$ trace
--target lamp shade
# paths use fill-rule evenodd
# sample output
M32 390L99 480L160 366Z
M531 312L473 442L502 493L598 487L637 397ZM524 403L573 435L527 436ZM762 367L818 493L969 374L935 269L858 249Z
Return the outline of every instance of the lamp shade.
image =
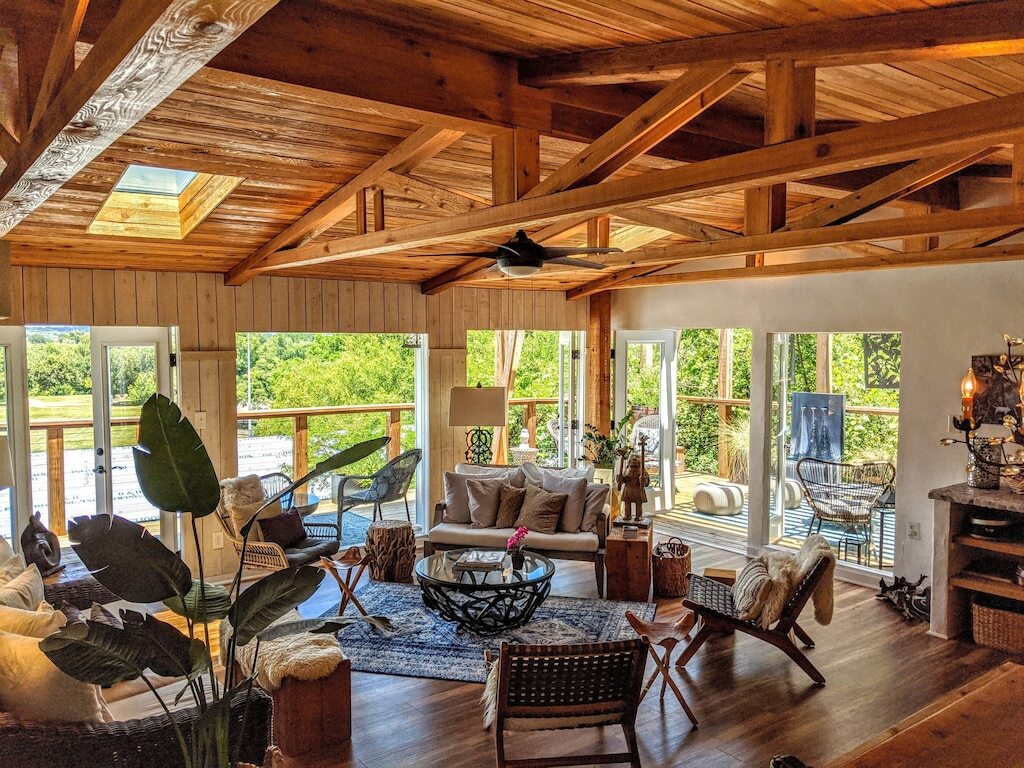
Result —
M14 486L14 474L8 434L0 434L0 488L10 488Z
M506 391L504 387L479 387L453 387L450 394L449 415L449 426L504 426L507 422L507 412Z

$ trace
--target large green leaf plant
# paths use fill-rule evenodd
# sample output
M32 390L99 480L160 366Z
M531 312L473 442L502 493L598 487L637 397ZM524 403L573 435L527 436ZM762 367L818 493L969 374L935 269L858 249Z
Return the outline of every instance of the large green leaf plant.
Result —
M172 722L186 768L228 768L237 762L237 749L229 754L230 701L237 695L250 693L255 678L236 679L236 649L255 641L257 656L260 642L303 632L332 633L348 623L364 620L383 630L391 626L384 617L331 617L274 624L314 594L326 573L315 566L290 567L270 574L241 591L242 557L229 589L206 581L197 520L214 513L220 501L219 481L202 439L174 402L161 395L153 395L142 408L138 445L134 449L136 472L145 498L158 509L188 516L197 557L198 579L181 559L138 524L117 516L98 515L77 518L68 526L72 546L95 579L125 601L142 604L160 602L185 620L187 635L167 622L135 611L121 610L122 628L90 621L69 625L40 642L41 648L59 669L80 681L105 686L141 677ZM364 441L333 455L264 503L241 530L243 554L254 522L262 509L314 478L364 459L387 445L388 437ZM186 735L163 698L144 675L147 670L157 675L183 678L186 683L179 696L190 695L198 712ZM223 684L214 672L208 624L227 618L233 631L227 645Z

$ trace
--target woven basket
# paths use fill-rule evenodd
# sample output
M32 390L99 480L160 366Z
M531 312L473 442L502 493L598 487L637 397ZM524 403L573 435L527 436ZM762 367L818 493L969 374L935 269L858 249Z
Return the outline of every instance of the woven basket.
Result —
M1024 613L988 606L976 599L972 604L972 618L973 638L977 644L1013 653L1024 653Z
M655 595L665 597L681 597L686 596L688 589L688 576L692 568L691 549L677 537L672 537L666 541L655 546L652 555L653 582Z

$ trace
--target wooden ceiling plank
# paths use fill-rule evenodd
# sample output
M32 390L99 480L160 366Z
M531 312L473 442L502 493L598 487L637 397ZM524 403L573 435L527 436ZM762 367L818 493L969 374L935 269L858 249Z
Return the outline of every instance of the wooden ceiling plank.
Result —
M832 202L827 206L798 219L787 225L784 230L805 229L843 223L868 211L891 202L952 174L990 155L995 148L987 148L977 152L946 154L919 160L848 195Z
M32 130L22 138L18 148L0 176L0 235L6 234L175 89L274 5L278 0L153 0L122 5L109 29L105 31Z
M621 217L639 224L656 227L665 231L685 236L697 241L709 241L738 236L738 232L721 228L673 214L653 209L637 208L615 212Z
M74 69L74 50L89 2L89 0L65 0L35 101L30 123L33 127L39 122L55 95Z
M505 230L581 215L607 213L620 208L702 196L754 186L794 180L871 165L908 160L953 151L975 151L1022 134L1018 116L1024 108L1024 93L977 103L779 144L685 166L670 168L510 203L456 217L353 238L311 244L273 254L262 266L267 270L331 262L379 253L386 253L458 239L478 237Z
M773 59L792 59L815 66L842 66L899 61L990 56L1024 52L1024 8L1015 0L996 1L847 20L825 21L809 24L578 53L562 54L520 61L519 82L534 87L577 84L592 85L647 80L668 80L694 64L726 60L741 63L755 63Z
M1014 245L932 250L917 252L895 252L885 256L826 260L769 265L753 268L747 267L662 274L637 278L610 286L613 290L722 280L777 277L788 277L810 274L847 273L852 271L978 263L1024 260L1024 245ZM568 297L574 291L567 291Z
M484 198L469 194L417 177L390 171L383 174L377 183L390 191L419 201L436 209L454 215L465 213L490 206L490 202Z
M534 197L601 181L649 150L732 91L748 76L748 72L734 72L730 64L717 63L695 66L638 107L527 193L526 197Z
M461 131L431 126L423 126L415 131L390 151L343 185L299 219L229 270L225 277L226 285L241 285L255 275L254 269L270 255L280 250L312 238L327 230L356 210L357 194L376 183L384 173L398 169L400 173L406 173L418 164L442 151L464 135Z

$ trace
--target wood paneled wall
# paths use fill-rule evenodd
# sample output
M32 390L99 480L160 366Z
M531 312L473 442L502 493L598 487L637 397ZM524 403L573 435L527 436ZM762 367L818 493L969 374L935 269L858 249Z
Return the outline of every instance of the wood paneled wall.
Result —
M358 282L261 276L240 287L226 287L218 274L13 267L12 272L12 313L5 325L59 324L153 326L177 326L179 337L179 403L187 416L206 412L206 427L200 432L221 477L237 474L235 334L239 332L373 332L424 333L429 337L429 434L430 500L441 498L443 472L459 461L464 449L464 431L448 427L448 393L452 385L466 384L466 331L472 329L586 330L588 308L587 301L567 302L562 293L462 288L424 297L415 284ZM209 540L218 523L204 520L202 534L209 573L226 574L235 567L231 550L213 550Z

